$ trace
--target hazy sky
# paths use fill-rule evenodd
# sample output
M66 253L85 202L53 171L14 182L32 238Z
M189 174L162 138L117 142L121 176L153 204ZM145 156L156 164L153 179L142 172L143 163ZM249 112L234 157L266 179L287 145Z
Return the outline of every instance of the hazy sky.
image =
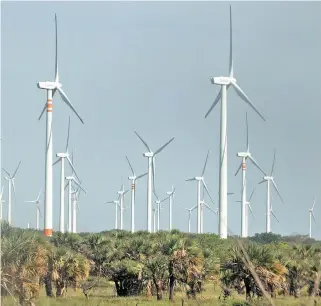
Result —
M184 180L201 174L207 150L211 150L205 179L216 203L213 208L218 206L218 178L220 115L219 104L205 121L204 116L220 88L210 83L210 76L228 75L229 13L228 2L2 2L1 20L2 132L2 166L12 173L21 159L21 167L16 177L16 200L12 208L13 225L26 227L28 222L35 227L35 205L23 202L36 198L40 188L44 187L45 135L45 119L37 120L46 99L46 92L37 88L36 81L54 80L54 12L58 17L59 66L61 81L68 96L86 122L83 126L57 95L53 107L53 154L64 151L69 114L71 118L70 149L75 148L75 166L88 194L79 198L78 231L99 231L114 228L115 206L103 202L116 199L122 177L126 189L130 187L127 177L131 174L124 155L129 157L138 175L147 170L147 159L141 155L146 149L133 132L137 130L154 151L174 135L175 139L156 159L156 188L161 199L174 183L177 189L173 210L174 227L186 231L188 214L180 206L191 207L196 203L196 183ZM236 193L228 199L228 226L234 234L240 234L240 205L241 175L233 176L241 160L235 154L245 149L245 113L248 111L251 153L265 170L270 173L274 148L276 148L275 180L284 199L284 206L273 189L271 203L280 223L272 219L272 231L281 234L308 233L309 216L308 209L312 206L313 198L317 197L315 212L318 224L313 224L313 235L321 240L320 144L321 80L320 2L234 2L232 6L233 12L234 72L239 84L268 120L264 122L230 89L228 93L228 190ZM250 218L250 234L265 231L266 184L257 185L263 175L248 162L248 193L257 188L251 202L256 219ZM146 177L137 183L136 204L136 229L146 229ZM54 229L58 228L59 186L60 167L54 166ZM206 210L203 231L217 233L217 217ZM125 199L124 228L130 229L130 197L128 193ZM168 200L162 205L161 228L168 228ZM196 232L196 210L192 218L192 230ZM1 177L7 201L7 182ZM5 217L7 212L7 202L4 207Z

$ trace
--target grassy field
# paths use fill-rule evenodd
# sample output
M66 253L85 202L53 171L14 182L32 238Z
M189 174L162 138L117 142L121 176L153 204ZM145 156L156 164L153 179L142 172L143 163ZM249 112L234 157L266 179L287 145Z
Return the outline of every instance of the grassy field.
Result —
M155 297L145 297L145 296L121 298L115 296L113 283L108 283L106 282L94 290L90 294L89 299L86 299L81 289L74 290L69 288L65 297L57 299L55 298L51 299L46 297L44 289L41 291L41 295L39 299L35 301L35 306L105 306L109 305L130 306L165 306L170 305L185 306L200 305L204 306L209 305L213 306L218 305L237 306L246 305L248 304L243 304L245 296L240 296L235 293L226 303L222 303L219 299L220 291L218 287L215 291L213 284L205 284L203 293L198 295L196 300L188 300L185 293L178 290L175 293L175 300L172 304L168 299L168 295L165 293L162 301L157 301ZM284 297L280 296L273 300L274 304L278 306L312 306L321 305L321 298L316 298L318 299L308 297L303 295L299 300L292 297ZM12 297L6 297L3 301L3 306L16 306L17 304ZM256 300L251 305L260 306L271 305L263 300Z

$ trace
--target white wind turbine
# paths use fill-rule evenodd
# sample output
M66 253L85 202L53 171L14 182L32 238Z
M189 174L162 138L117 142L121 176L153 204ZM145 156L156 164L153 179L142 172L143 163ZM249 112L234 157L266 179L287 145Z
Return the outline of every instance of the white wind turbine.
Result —
M160 229L160 219L161 209L164 209L161 207L161 203L162 203L168 199L169 197L169 196L163 199L164 200L159 200L158 196L157 195L154 189L154 194L157 200L155 201L157 213L157 231L161 230Z
M125 192L124 187L124 186L122 183L121 190L117 192L119 194L119 198L120 214L120 230L123 230L123 221L124 205L124 196L128 191L127 189Z
M156 233L156 214L157 210L156 206L153 206L152 210L153 214L153 232Z
M64 185L65 179L65 160L66 158L73 172L76 176L79 181L79 178L76 172L72 162L69 157L68 146L69 142L70 128L70 116L69 118L67 139L65 152L61 153L57 153L56 155L58 158L53 164L53 165L57 164L60 160L61 164L60 191L60 212L59 225L59 229L61 233L64 233L65 229L64 230L65 219L64 221L65 212L64 210L65 206L64 202L65 198L65 189Z
M196 181L198 182L197 189L197 229L197 233L201 233L201 183L202 183L212 202L214 202L209 192L204 179L204 175L207 163L209 154L210 151L208 150L204 166L201 176L185 180L188 181Z
M72 208L73 212L72 231L73 233L77 233L77 214L79 210L79 203L78 205L79 199L79 195L81 190L84 190L79 188L81 187L78 187L77 190L73 190L72 193Z
M209 115L218 102L221 100L221 120L220 143L219 180L219 234L221 238L226 239L227 237L227 89L231 86L234 88L239 97L241 97L265 122L265 119L236 82L236 80L234 77L233 67L232 44L232 16L231 5L230 8L230 43L229 66L229 76L227 77L219 76L221 77L211 77L211 84L221 85L221 89L210 108L208 112L206 113L205 118Z
M143 175L136 176L135 172L127 156L126 156L129 166L132 172L132 176L129 176L128 179L131 180L131 232L134 233L135 229L135 184L136 180L137 180L147 175L147 173L141 174Z
M248 221L246 215L248 214L246 200L247 199L246 192L246 160L248 159L262 172L265 177L265 173L255 160L251 154L249 148L249 140L248 125L247 112L246 114L246 130L247 148L246 152L239 152L238 151L237 156L242 158L242 161L240 165L235 174L235 177L239 172L242 167L242 187L241 192L242 196L241 205L241 237L244 238L248 237L247 225Z
M113 200L115 201L109 201L105 203L107 204L111 203L115 204L115 228L117 231L118 227L118 208L120 204L119 205L119 200ZM117 198L119 199L119 197Z
M172 190L167 192L167 193L169 196L169 231L173 230L172 229L172 207L174 198L175 190L176 190L172 184Z
M62 99L72 110L80 120L83 124L84 122L77 112L62 88L62 85L59 80L58 65L57 26L57 17L55 13L55 77L54 81L50 81L38 82L37 85L39 89L43 89L47 91L47 102L44 107L38 119L39 121L46 109L47 110L46 123L46 147L45 186L44 225L44 234L49 237L52 236L52 226L53 218L52 214L53 208L53 195L52 191L53 185L52 162L53 158L52 135L52 117L53 97L56 91L58 91Z
M271 172L270 176L265 175L263 178L263 180L258 184L261 184L265 182L267 182L267 196L266 215L266 231L267 233L271 232L271 213L277 221L278 223L279 221L273 211L273 210L270 198L271 197L270 190L270 184L271 182L277 192L278 195L282 203L284 204L282 197L280 193L274 180L273 173L274 169L275 161L276 150L274 150L274 154Z
M8 215L7 220L9 225L11 225L11 214L12 202L11 191L13 190L15 197L15 185L14 183L15 177L21 163L21 161L20 161L16 169L12 175L7 171L3 168L1 169L8 175L4 178L8 181Z
M203 194L201 202L200 200L201 217L201 222L200 220L201 226L201 233L204 233L203 229L204 223L204 207L205 207L211 211L212 213L217 214L217 211L214 211L205 201L205 196L204 198L205 194L204 189L203 187ZM215 205L213 201L211 202Z
M193 206L193 207L188 209L188 208L183 207L183 209L187 210L189 214L188 215L188 233L191 233L191 221L192 211L197 208L197 205Z
M152 185L156 184L155 183L155 156L159 153L174 140L174 137L172 138L166 143L157 150L154 153L147 144L137 132L135 130L135 133L145 146L149 152L143 153L143 157L144 156L148 158L148 173L147 194L147 228L148 232L152 232Z
M39 219L40 215L42 218L41 214L40 205L40 196L42 192L42 189L41 189L36 200L30 201L25 201L25 203L35 203L36 205L36 230L39 230Z
M314 200L313 205L311 209L309 209L309 238L312 238L312 217L315 222L316 222L315 216L313 211L315 206L316 198L314 198Z
M249 233L248 228L249 221L248 214L249 209L251 213L253 218L255 219L255 218L251 205L251 200L253 196L255 189L253 189L250 196L248 201L245 200L245 237L248 237ZM243 200L242 198L242 201L235 201L241 203L242 203Z
M0 197L0 220L4 219L3 218L3 203L5 203L5 200L3 200L3 188L2 186Z

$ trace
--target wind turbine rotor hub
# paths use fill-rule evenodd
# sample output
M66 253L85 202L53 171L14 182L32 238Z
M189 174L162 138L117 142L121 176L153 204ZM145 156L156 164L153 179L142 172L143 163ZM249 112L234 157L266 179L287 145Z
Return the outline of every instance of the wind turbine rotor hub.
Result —
M149 157L153 157L154 155L154 153L152 152L147 152L142 154L144 155L142 156Z

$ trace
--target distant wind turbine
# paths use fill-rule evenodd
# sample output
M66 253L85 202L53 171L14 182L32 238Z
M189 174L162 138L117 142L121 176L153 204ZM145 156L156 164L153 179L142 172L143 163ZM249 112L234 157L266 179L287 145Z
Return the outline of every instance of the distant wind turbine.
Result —
M5 203L5 200L3 200L3 188L2 186L0 197L0 220L4 219L3 218L3 203Z
M191 221L192 211L197 208L197 205L193 206L194 207L187 209L189 208L181 207L186 210L187 210L189 214L188 215L188 233L191 233Z
M241 191L242 197L241 216L241 237L244 238L248 237L248 233L246 228L247 226L247 219L246 214L248 213L247 210L246 197L247 199L246 192L246 160L248 159L262 172L265 177L265 173L255 160L251 154L249 148L249 138L248 127L247 112L246 114L246 130L247 148L246 152L241 152L237 153L237 156L242 158L242 161L240 165L235 174L235 177L239 172L242 167L242 189Z
M274 150L274 154L271 172L269 176L264 175L263 179L259 184L265 183L266 181L267 185L267 196L266 215L266 231L267 233L271 232L271 214L273 215L275 219L279 222L279 221L273 211L272 206L270 199L271 196L270 191L270 184L272 183L282 203L284 203L281 195L274 180L273 173L274 169L275 161L276 150Z
M35 203L36 205L36 229L39 230L39 217L41 216L40 201L40 196L42 192L42 189L41 189L36 200L30 201L24 201L27 203Z
M234 88L239 97L241 97L265 122L265 119L237 83L234 77L233 63L232 32L232 10L230 5L230 40L229 63L229 76L227 77L219 76L221 77L211 77L211 84L221 85L221 89L207 113L206 112L205 119L209 115L218 102L221 100L221 121L220 144L219 180L219 234L221 238L226 239L227 237L227 167L227 91L230 86Z
M135 184L136 180L137 180L147 175L147 173L141 174L143 175L136 176L135 172L127 156L126 157L127 161L132 172L132 176L129 176L128 179L131 180L131 232L134 233L135 229Z
M79 115L63 90L59 79L58 66L58 58L57 17L55 13L55 81L50 81L38 82L37 85L39 89L43 89L47 91L47 102L44 107L38 119L39 121L46 110L47 110L46 123L46 153L45 182L45 186L44 225L44 235L51 237L52 235L53 228L52 224L53 220L53 213L52 215L53 207L53 195L52 191L53 187L53 177L52 170L53 166L52 162L53 158L52 135L52 119L53 97L57 90L58 91L63 101L67 104L80 120L83 124L84 123L83 119Z
M20 166L21 162L22 161L20 161L16 169L12 175L7 171L3 168L1 169L8 175L4 178L8 181L8 215L7 220L9 225L11 225L12 222L11 219L12 199L11 194L12 188L15 196L15 184L14 182L16 174Z
M204 175L206 168L207 163L210 151L208 150L205 162L201 176L188 179L185 181L196 181L198 182L197 187L197 209L198 207L197 214L197 232L198 234L201 233L201 183L202 183L212 202L214 202L210 194L204 179Z
M154 191L154 194L157 200L155 201L157 213L157 231L161 230L160 229L160 219L161 209L164 209L161 207L161 203L162 203L168 199L169 197L169 196L161 200L160 201L156 193Z
M148 232L152 232L152 185L155 185L155 156L159 153L174 140L174 137L172 138L166 143L157 150L153 152L148 145L139 134L135 131L134 131L137 136L142 142L147 149L149 151L145 153L142 155L148 158L148 173L147 194L147 228Z
M173 230L172 229L172 207L174 198L175 190L176 190L172 184L172 190L167 192L167 193L169 196L169 231Z
M316 198L314 198L314 200L313 205L311 209L309 209L309 238L312 238L312 217L315 222L316 222L315 216L313 211L315 206Z
M123 221L124 205L124 196L128 191L127 189L125 192L124 187L124 186L122 183L121 190L117 192L119 194L119 198L120 214L120 230L123 230Z
M115 204L115 229L118 229L118 214L119 200L113 200L115 201L109 201L105 203L107 204L111 203ZM119 197L117 198L119 199Z

